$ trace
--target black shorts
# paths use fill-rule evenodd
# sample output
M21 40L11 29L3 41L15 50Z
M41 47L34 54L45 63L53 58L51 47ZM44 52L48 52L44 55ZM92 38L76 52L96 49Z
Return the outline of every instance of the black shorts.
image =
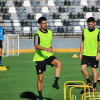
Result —
M0 48L2 48L2 41L0 39Z
M99 60L97 61L95 56L91 57L92 56L87 56L83 55L82 58L81 65L87 64L87 66L90 66L94 68L98 68L99 62Z
M46 65L51 65L53 68L53 65L51 64L54 59L58 59L54 56L50 56L49 58L42 61L36 61L35 63L37 74L40 74L44 72L45 70L46 72Z

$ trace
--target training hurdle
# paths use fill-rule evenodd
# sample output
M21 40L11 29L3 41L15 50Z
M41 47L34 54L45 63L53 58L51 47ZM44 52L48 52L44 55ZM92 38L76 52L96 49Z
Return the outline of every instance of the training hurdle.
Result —
M100 92L94 92L94 95L93 92L90 92L90 99L89 96L89 92L86 93L85 92L82 96L82 100L87 100L89 97L89 100L100 100ZM93 98L93 96L94 96L94 97Z
M74 97L74 94L72 94L72 89L75 88L84 88L84 92L85 94L83 96L82 95L82 100L86 100L87 99L83 99L84 98L86 98L86 88L88 87L88 92L89 90L88 94L89 100L92 98L90 97L95 98L94 94L94 90L92 86L90 86L86 85L83 81L68 81L64 83L64 100L67 100L66 95L66 91L68 87L70 87L69 94L70 100L77 100L76 95ZM92 96L89 94L91 93L90 90L91 88L93 92L92 91ZM80 85L74 84L73 86L73 83L77 83ZM80 82L81 84L79 84ZM71 86L71 84L72 84L72 85Z
M0 66L0 71L4 71L9 69L5 66Z

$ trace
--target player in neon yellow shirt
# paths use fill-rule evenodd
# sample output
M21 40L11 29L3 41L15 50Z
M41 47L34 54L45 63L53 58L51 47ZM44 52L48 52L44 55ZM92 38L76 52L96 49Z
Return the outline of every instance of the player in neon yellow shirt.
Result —
M89 17L87 21L88 27L87 29L84 29L82 36L82 40L80 48L80 53L79 58L81 61L81 67L82 73L85 78L87 82L87 85L90 85L88 86L92 85L92 83L90 79L89 80L89 75L86 68L90 65L92 69L93 77L93 83L94 83L93 86L94 90L98 89L97 88L97 76L98 78L97 70L99 63L99 59L100 43L100 30L94 27L95 23L95 19L93 17Z
M38 20L39 26L40 24L40 28L35 34L34 39L34 43L36 51L34 56L33 60L35 63L36 69L38 76L37 84L39 95L39 100L43 100L42 92L43 84L42 85L43 77L43 73L46 69L46 65L56 66L55 73L55 77L54 84L51 86L54 88L59 89L58 82L59 77L61 72L61 62L54 56L52 52L53 50L53 48L51 44L52 38L52 31L48 29L47 28L47 19L44 17L40 17Z

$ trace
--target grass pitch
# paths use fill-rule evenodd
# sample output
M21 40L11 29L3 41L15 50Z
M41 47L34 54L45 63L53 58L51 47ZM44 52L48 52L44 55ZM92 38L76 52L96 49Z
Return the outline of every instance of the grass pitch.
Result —
M5 64L8 68L9 66L9 70L5 71L0 71L0 100L38 100L37 83L37 76L35 66L32 60L33 60L33 53L23 53L18 56L15 56L3 57L2 62L4 66ZM60 88L61 89L57 90L53 88L52 89L52 85L54 81L55 73L54 75L55 67L52 68L52 67L48 65L47 68L48 69L44 72L43 85L43 91L42 91L44 98L44 100L64 100L64 90L63 85L64 87L64 82L69 81L82 81L86 82L81 72L80 61L78 58L72 58L73 54L75 54L75 53L54 53L54 54L62 63L62 68L61 75L59 79L59 86ZM77 100L81 100L81 98L80 89L78 89L73 91L77 96ZM93 81L92 76L91 68L90 67L86 68L88 69L89 75L92 81ZM98 89L97 91L100 91L100 89L99 82L97 85ZM67 100L69 100L69 94L67 91ZM27 95L28 96L24 95L25 98L24 99L22 93L26 93ZM36 95L35 98L32 98L33 93Z

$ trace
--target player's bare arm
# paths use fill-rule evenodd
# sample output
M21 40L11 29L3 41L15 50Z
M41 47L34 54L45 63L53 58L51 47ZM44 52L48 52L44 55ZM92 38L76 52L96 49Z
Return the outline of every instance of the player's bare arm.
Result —
M52 51L50 52L53 52L53 46L51 44L51 47L50 47Z
M53 50L53 48L52 47L48 48L43 47L39 45L35 45L35 49L44 50L46 50L48 52L52 52Z
M84 41L82 41L80 46L80 50L79 59L82 60L82 56L83 48Z
M100 40L98 43L98 52L96 58L96 60L99 60L99 56L100 50Z

